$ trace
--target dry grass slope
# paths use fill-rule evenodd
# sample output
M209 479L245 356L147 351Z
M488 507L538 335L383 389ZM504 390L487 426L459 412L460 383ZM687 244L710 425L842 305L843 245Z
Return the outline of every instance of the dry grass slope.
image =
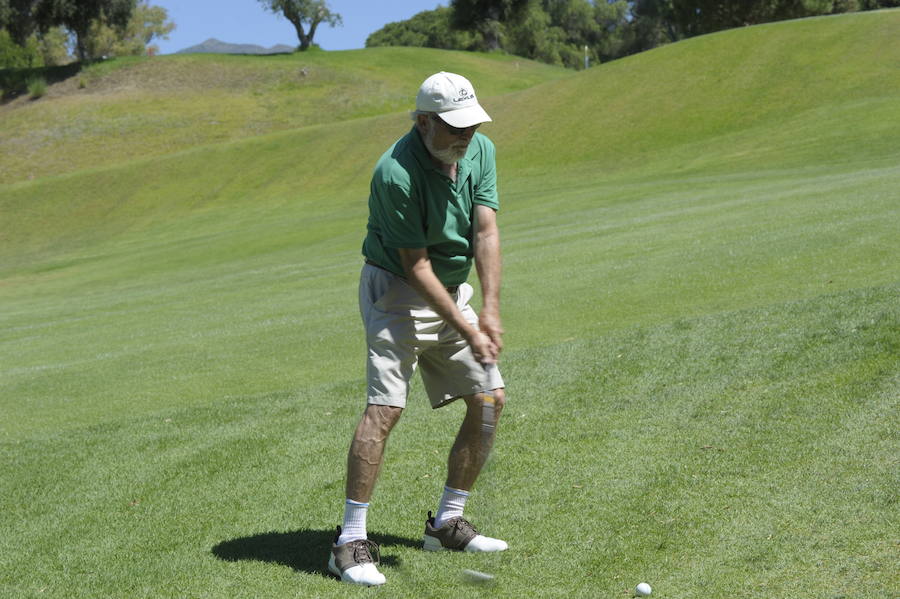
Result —
M514 57L404 48L381 48L368 50L269 56L182 55L116 60L77 70L69 69L62 80L49 86L46 96L37 102L23 96L0 106L4 134L0 139L0 184L113 165L134 159L163 155L193 147L229 141L308 126L406 110L411 107L411 91L432 70L459 70L482 82L480 92L484 98L526 88L538 83L570 76L571 72Z

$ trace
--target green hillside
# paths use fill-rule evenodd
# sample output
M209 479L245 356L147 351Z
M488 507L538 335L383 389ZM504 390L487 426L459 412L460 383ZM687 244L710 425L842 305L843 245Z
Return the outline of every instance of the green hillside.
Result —
M55 155L32 182L6 137L0 140L3 164L15 172L0 189L0 472L0 584L1 596L106 597L360 597L321 574L342 498L345 450L363 400L363 351L355 294L370 172L380 153L411 126L407 111L417 84L434 69L458 70L471 78L494 121L481 129L497 143L504 255L504 368L510 398L490 465L471 500L475 524L509 540L511 551L474 562L466 555L430 556L415 548L425 510L433 509L460 406L429 412L418 388L392 440L369 520L382 547L391 596L620 597L647 579L658 597L868 597L897 595L896 545L900 395L900 94L900 9L780 23L704 36L573 74L506 57L391 48L309 55L328 75L312 89L303 82L277 83L307 58L197 57L101 64L95 76L111 93L78 92L0 108L21 146L53 138L54 153L87 148L69 163ZM128 83L161 89L152 69L186 69L175 88L127 94ZM466 587L457 574L465 567L497 574L490 587ZM261 80L230 96L228 81L244 81L242 67ZM198 118L219 108L225 134ZM146 151L127 153L141 136L149 139ZM113 130L102 128L104 109L115 115Z
M381 48L361 51L313 52L273 56L219 55L181 55L120 59L92 65L50 87L46 97L34 102L25 96L0 107L4 133L0 138L0 184L115 164L137 158L163 155L184 149L306 126L407 110L411 95L409 82L424 72L453 67L481 80L485 95L498 95L570 75L566 70L515 57L405 48ZM5 79L16 80L11 71L6 78L0 71L0 88Z
M555 158L548 167L581 163L608 173L636 169L651 173L698 174L846 164L894 165L899 109L896 99L900 89L895 57L900 53L895 10L770 24L695 38L590 70L582 76L535 88L518 95L502 116L529 121L529 137L543 140L530 151L509 152L509 165L517 172L542 171L542 154L549 151ZM521 143L525 140L510 128L497 131L499 143ZM543 118L527 119L537 105L543 107Z

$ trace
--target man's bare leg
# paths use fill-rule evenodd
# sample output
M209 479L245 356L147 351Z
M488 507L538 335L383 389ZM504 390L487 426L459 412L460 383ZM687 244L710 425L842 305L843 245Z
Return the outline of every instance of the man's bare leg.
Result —
M327 569L345 582L366 586L378 586L385 583L385 576L377 570L377 544L367 539L366 530L366 517L370 498L382 463L387 438L402 413L402 408L373 405L368 405L356 429L348 454L346 492L346 497L343 526L339 528L339 535L332 548Z
M424 546L425 550L460 549L467 551L488 552L507 550L507 542L478 534L462 516L469 493L482 469L493 443L496 426L483 427L484 396L480 394L463 397L467 407L466 414L448 459L448 476L437 514L426 523ZM505 401L505 395L502 389L495 389L494 394L494 410L493 425L497 422Z
M368 503L374 488L382 462L387 439L392 429L401 416L402 408L369 404L366 409L357 427L349 450L347 464L346 498L362 503Z
M446 485L451 488L467 491L471 490L482 469L494 439L494 433L486 441L483 437L482 421L483 407L483 394L478 394L463 397L467 407L466 414L448 458L448 473ZM494 425L498 422L505 400L505 394L503 389L496 389L494 393L495 401L495 412Z

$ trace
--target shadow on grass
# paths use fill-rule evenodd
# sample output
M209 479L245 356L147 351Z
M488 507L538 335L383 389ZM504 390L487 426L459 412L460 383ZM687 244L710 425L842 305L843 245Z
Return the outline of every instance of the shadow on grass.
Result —
M36 68L0 69L0 103L5 104L28 92L28 82L35 78L41 78L49 85L63 81L77 75L87 63L74 62L67 65Z
M332 530L301 530L289 532L269 532L225 541L212 548L212 553L221 560L232 562L249 560L273 563L289 567L299 572L331 576L327 569L329 552L336 533ZM399 565L396 557L383 555L383 549L390 546L421 547L421 541L389 535L372 533L368 536L382 547L381 563L389 568Z

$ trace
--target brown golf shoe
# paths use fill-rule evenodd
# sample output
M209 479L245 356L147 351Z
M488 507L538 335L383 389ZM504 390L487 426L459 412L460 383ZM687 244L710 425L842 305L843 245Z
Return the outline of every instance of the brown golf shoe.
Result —
M461 517L451 518L440 527L435 529L432 513L428 511L428 518L426 519L423 546L424 550L433 551L451 550L473 552L494 552L506 550L508 546L506 542L481 535L468 521Z
M365 586L378 586L384 584L386 579L378 570L376 566L380 561L379 548L378 544L368 539L360 539L340 545L332 544L328 566L329 571L344 582ZM337 531L340 537L340 526Z

